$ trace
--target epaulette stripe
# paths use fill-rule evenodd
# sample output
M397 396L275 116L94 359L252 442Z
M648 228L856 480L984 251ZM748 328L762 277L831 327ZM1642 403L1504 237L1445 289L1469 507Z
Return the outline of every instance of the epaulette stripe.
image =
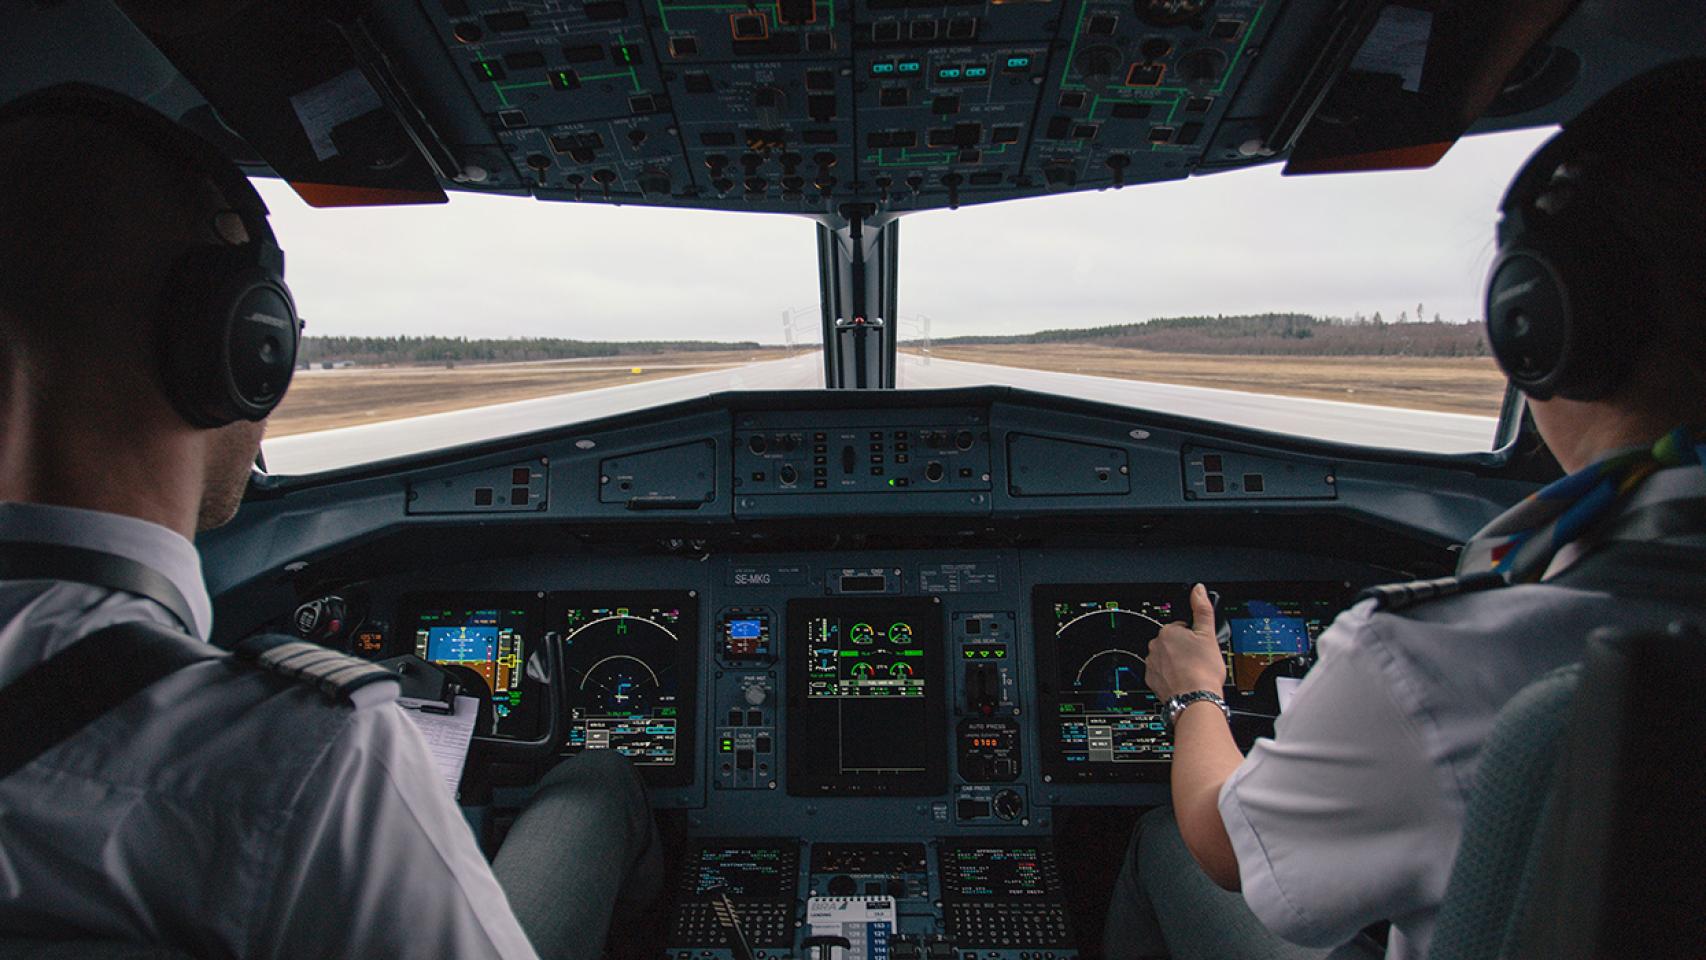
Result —
M361 676L371 669L367 664L358 663L344 665L336 669L331 673L325 676L325 681L340 686Z
M354 691L380 681L396 681L394 675L367 662L310 642L273 635L252 637L237 645L236 652L268 671L313 686L330 700L347 700Z
M330 655L331 651L321 648L316 648L304 643L289 643L266 651L257 658L263 663L278 670L289 671L310 665L324 658L320 655Z

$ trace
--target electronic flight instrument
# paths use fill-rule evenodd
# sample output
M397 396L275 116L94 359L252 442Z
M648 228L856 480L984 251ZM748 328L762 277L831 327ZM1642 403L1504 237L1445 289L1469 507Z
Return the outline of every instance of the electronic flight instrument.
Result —
M697 598L692 592L640 592L620 595L577 593L553 594L550 620L560 630L570 720L566 752L609 749L622 753L640 766L650 782L661 784L689 782L692 778L697 666L699 652Z

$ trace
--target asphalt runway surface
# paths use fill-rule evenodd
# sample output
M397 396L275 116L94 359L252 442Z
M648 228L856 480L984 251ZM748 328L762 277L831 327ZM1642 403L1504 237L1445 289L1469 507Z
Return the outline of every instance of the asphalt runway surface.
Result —
M1489 450L1497 418L1424 411L1015 368L901 354L897 378L902 389L933 389L997 384L1291 434L1374 446L1447 453ZM777 389L816 389L822 386L822 358L815 352L790 358L661 379L271 439L263 446L269 471L278 475L311 473L587 421L725 391Z

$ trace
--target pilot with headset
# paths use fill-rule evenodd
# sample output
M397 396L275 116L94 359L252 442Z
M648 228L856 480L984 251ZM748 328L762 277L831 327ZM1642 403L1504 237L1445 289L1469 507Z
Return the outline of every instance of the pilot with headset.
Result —
M655 828L635 771L615 753L582 756L551 772L489 866L413 725L396 706L394 677L364 662L287 638L254 638L229 656L209 645L212 613L192 535L229 520L239 505L267 416L283 396L294 367L300 327L263 201L238 170L212 147L148 108L97 88L64 85L0 106L0 937L99 939L168 945L201 957L597 957L618 896L638 904L656 895L662 867Z
M1511 382L1526 393L1536 426L1567 475L1496 518L1463 548L1456 580L1375 588L1319 638L1319 660L1278 721L1275 737L1240 755L1220 695L1225 674L1209 597L1201 584L1192 591L1193 623L1169 625L1151 645L1146 674L1174 729L1172 805L1146 815L1134 837L1111 906L1105 944L1110 960L1166 954L1178 958L1377 957L1382 948L1361 931L1387 920L1389 958L1425 958L1461 834L1466 799L1480 749L1501 706L1527 684L1580 657L1594 626L1659 626L1706 609L1706 168L1706 59L1659 69L1608 94L1541 148L1515 178L1502 204L1498 254L1488 280L1486 314L1491 348Z

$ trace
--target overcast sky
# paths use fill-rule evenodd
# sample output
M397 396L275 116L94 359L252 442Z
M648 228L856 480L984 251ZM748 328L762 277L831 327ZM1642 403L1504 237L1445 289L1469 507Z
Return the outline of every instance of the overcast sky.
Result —
M1478 318L1497 202L1510 177L1547 132L1525 131L1461 141L1433 171L1281 178L1277 165L1187 181L918 214L902 221L900 307L902 320L928 315L934 337L1117 323L1184 314L1295 311L1342 316L1379 311L1390 321L1418 303L1450 320ZM784 310L807 310L802 339L815 339L817 289L813 224L801 217L550 203L523 198L453 194L449 205L313 211L277 181L257 181L288 259L288 279L312 335L562 336L583 339L749 339L780 343Z

